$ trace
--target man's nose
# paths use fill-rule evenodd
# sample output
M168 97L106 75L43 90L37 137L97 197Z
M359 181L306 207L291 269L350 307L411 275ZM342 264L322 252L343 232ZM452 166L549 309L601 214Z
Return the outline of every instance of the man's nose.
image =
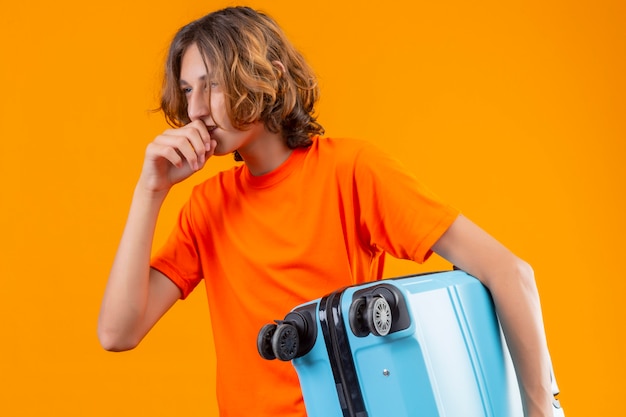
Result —
M187 110L188 114L190 120L193 121L205 118L210 114L208 99L205 93L201 91L194 91L189 99L188 104Z

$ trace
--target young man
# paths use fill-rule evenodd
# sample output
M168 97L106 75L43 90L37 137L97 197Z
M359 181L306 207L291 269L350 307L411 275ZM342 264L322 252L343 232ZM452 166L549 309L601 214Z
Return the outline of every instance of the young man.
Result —
M168 57L161 107L172 127L149 143L125 228L104 295L98 326L100 341L106 350L133 349L177 299L186 297L200 281L205 279L217 354L218 399L221 416L306 416L298 382L291 364L265 361L256 353L256 333L269 318L280 317L291 308L343 286L381 278L384 254L423 263L433 251L482 281L491 290L519 377L527 417L551 416L550 367L537 292L532 269L468 219L430 193L394 159L362 141L322 138L323 130L313 115L318 93L315 75L273 20L244 6L217 11L182 28L173 40ZM159 210L171 187L204 167L212 156L233 153L244 164L220 173L194 188L167 243L151 259L152 241Z

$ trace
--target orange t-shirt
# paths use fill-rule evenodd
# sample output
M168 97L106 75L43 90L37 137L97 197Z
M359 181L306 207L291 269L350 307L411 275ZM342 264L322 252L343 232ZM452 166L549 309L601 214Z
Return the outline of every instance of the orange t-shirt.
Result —
M263 360L257 352L256 343L259 328L275 319L281 319L295 306L320 297L338 288L381 278L385 251L396 257L422 262L431 254L431 247L458 216L457 210L441 202L426 189L395 160L367 142L349 139L314 138L312 146L306 149L296 149L281 166L266 175L253 177L245 165L222 172L194 188L192 195L181 211L177 226L164 246L153 258L152 266L168 276L181 290L184 299L204 278L210 307L217 359L217 397L222 417L302 417L306 416L296 373L290 363Z

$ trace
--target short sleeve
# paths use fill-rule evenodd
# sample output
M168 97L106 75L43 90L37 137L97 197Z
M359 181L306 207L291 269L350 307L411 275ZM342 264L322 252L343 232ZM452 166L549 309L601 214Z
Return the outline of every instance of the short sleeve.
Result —
M355 163L355 181L360 209L361 225L370 244L380 248L395 257L402 259L408 259L422 263L432 254L432 247L459 215L459 211L443 201L426 187L396 159L370 145L366 145L357 156Z
M159 271L165 275L177 285L181 291L181 299L185 298L189 295L202 279L201 265L196 236L197 231L194 226L193 215L193 203L191 199L183 206L179 214L177 223L163 246L156 252L151 261L151 267Z

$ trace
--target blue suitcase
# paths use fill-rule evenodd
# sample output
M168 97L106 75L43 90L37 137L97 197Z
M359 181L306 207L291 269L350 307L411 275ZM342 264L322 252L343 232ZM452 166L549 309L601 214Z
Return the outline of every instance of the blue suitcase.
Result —
M293 309L284 319L262 327L256 344L260 354L264 359L292 360L300 381L308 417L523 417L520 395L513 367L489 293L477 279L459 270L395 278L344 288ZM554 416L564 416L555 396ZM555 394L559 391L553 383Z

